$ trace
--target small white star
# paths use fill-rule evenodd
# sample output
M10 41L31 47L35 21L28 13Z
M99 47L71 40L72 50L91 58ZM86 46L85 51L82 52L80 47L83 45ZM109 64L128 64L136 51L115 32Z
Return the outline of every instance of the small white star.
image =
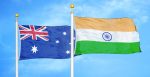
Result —
M59 43L59 40L56 40L56 43Z
M63 31L63 35L66 35L68 33L64 32Z
M33 46L31 51L33 52L31 53L36 53L38 51L36 46L35 45Z
M68 50L67 49L66 54L69 54L71 52Z

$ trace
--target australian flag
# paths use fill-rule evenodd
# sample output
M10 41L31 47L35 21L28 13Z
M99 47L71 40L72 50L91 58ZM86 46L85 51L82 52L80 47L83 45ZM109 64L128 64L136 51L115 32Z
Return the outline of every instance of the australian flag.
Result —
M20 36L21 44L20 60L30 59L39 58L48 58L61 59L70 58L70 45L71 47L70 40L70 26L43 26L27 25L19 25Z

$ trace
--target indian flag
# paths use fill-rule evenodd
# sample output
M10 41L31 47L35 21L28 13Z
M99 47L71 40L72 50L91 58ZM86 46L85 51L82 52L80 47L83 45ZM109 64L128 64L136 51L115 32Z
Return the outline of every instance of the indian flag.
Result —
M82 54L91 54L91 53L95 54L100 53L117 54L128 54L133 53L140 52L140 48L139 35L134 24L132 20L128 18L119 18L113 19L95 18L90 18L78 17L74 17L75 21L76 31L76 50L75 54L77 55Z

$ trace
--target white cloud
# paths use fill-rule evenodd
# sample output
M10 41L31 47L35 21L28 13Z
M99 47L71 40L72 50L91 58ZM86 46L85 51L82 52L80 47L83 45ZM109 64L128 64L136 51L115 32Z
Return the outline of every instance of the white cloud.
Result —
M148 18L147 11L142 9L145 9L145 5L146 6L150 5L144 1L146 0L139 1L135 0L108 0L104 1L96 0L89 0L89 2L85 0L74 0L75 8L74 13L75 11L75 15L86 17L90 17L105 18L123 17L130 17L135 19L136 20L142 20L141 24L142 23L146 23ZM67 3L62 3L58 4L54 3L55 4L47 5L43 6L43 8L38 10L42 10L39 12L37 12L30 16L30 18L24 17L23 18L27 20L28 22L32 21L33 23L35 19L38 23L36 24L47 25L51 25L49 26L55 25L59 26L64 25L70 25L70 10L69 5L70 7L70 2ZM147 18L142 18L142 16L147 16ZM37 15L40 20L38 22L37 17ZM117 14L121 14L120 16Z
M149 3L147 3L147 0L138 1L136 0L107 0L103 2L104 1L96 0L92 2L96 2L94 3L89 3L77 4L80 3L80 2L81 1L77 2L78 0L76 2L77 5L75 9L76 10L75 12L77 15L89 17L96 17L101 18L105 17L108 18L113 17L111 18L118 17L118 16L121 17L131 17L137 20L142 20L139 22L144 23L146 23L148 18L149 18L148 15L148 10L143 10L146 9L146 6L149 6ZM122 14L120 16L118 14ZM143 17L144 15L144 19Z

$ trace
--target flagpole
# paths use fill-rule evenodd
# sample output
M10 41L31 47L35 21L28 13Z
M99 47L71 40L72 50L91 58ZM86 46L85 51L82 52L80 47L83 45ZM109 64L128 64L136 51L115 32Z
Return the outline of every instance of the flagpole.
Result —
M70 65L71 63L71 68L70 77L74 77L74 11L73 13L74 5L72 4L70 5L71 11L71 61Z
M19 63L18 58L18 19L19 15L20 14L16 13L16 77L18 77L19 73L18 72L18 61Z

